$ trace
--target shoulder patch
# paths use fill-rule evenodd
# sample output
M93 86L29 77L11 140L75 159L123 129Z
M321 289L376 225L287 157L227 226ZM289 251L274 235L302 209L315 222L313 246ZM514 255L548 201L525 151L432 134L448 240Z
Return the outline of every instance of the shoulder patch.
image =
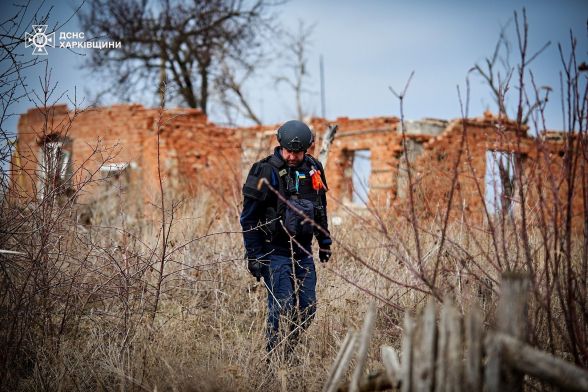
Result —
M267 197L269 189L267 185L263 180L264 178L270 185L275 186L277 181L275 179L275 171L271 165L265 160L257 162L253 165L243 186L243 195L254 199L264 201Z

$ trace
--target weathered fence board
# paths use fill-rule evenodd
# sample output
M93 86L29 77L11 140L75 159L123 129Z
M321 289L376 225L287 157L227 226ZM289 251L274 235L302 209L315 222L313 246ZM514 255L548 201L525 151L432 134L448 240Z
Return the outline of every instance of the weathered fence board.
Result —
M333 392L337 390L340 381L345 373L354 353L357 336L354 332L349 331L340 349L336 360L331 369L331 371L327 381L323 389L324 392Z
M529 281L525 276L511 273L503 277L500 298L496 314L496 330L484 334L482 313L478 307L473 308L462 318L455 306L447 299L441 308L439 324L434 321L436 304L429 302L415 323L407 312L404 319L400 359L393 347L381 346L381 355L385 370L373 372L363 378L365 361L375 317L375 310L370 310L366 316L360 339L361 343L358 355L358 366L350 383L342 385L338 390L373 391L392 389L405 392L422 391L470 391L483 390L488 392L509 391L522 391L524 374L530 375L564 390L588 392L588 371L532 347L526 343L527 331L527 300ZM336 391L340 379L347 369L355 344L347 343L349 337L342 346L324 391Z
M357 363L352 378L350 386L350 392L358 392L360 380L362 376L367 358L369 345L376 318L376 307L375 303L371 303L365 318L360 337L359 343L359 347L357 355Z
M487 361L484 372L484 389L488 392L501 392L500 367L500 347L493 335L490 334L485 337L484 344L486 351Z
M494 337L500 345L503 357L506 364L515 369L558 386L564 390L573 391L588 391L588 371L532 347L510 336L498 333Z
M460 317L456 309L450 301L446 301L441 311L441 317L439 327L439 343L437 347L437 355L435 379L435 391L440 392L461 391L462 370L463 364L462 355L463 357Z
M496 316L496 330L509 335L524 342L527 342L528 324L528 307L527 303L528 299L529 281L527 277L519 273L508 273L503 276L501 287L501 292L498 304ZM500 383L499 387L503 392L516 391L522 391L524 375L516 370L501 366L500 371ZM500 356L500 349L498 353Z
M482 316L479 308L475 305L465 317L465 367L465 389L469 391L477 391L481 390L482 382L482 353L483 331Z
M402 368L401 379L401 392L411 392L412 367L413 335L414 324L412 319L408 313L405 314L402 344L401 370Z
M435 302L429 301L425 308L420 322L415 330L412 379L413 389L417 391L432 391L433 389L435 362L436 332L435 311Z
M387 346L381 346L381 353L382 361L384 365L385 369L385 374L390 382L391 388L399 388L401 381L401 367L399 357L394 348Z

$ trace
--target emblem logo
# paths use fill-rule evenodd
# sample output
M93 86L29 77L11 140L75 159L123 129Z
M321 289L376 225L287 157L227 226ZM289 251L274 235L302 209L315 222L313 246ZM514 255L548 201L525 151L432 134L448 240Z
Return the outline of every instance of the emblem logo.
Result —
M46 46L55 47L55 32L51 33L47 35L46 32L48 25L32 25L33 31L32 33L25 32L25 47L35 46L32 53L35 55L48 55L47 51Z

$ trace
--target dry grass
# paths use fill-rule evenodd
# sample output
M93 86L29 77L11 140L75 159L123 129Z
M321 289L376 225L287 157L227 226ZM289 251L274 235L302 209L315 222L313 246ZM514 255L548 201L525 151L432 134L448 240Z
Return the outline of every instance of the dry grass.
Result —
M46 313L31 305L37 313L54 318L55 325L66 312L71 319L61 333L49 333L42 324L29 326L20 350L28 356L17 366L9 365L10 386L30 390L61 389L238 390L279 389L298 390L319 389L339 346L349 328L358 328L370 297L332 273L322 265L318 266L319 313L295 352L300 363L293 367L274 358L271 366L266 365L265 339L266 289L249 275L244 265L242 241L236 217L222 216L201 207L206 204L200 200L185 206L173 227L170 243L174 244L165 268L167 275L163 287L160 305L153 323L149 322L153 294L151 288L157 269L158 236L153 224L145 225L137 236L107 227L93 228L87 233L70 233L71 241L55 255L49 273L62 276L52 282L53 307ZM329 267L351 277L361 286L391 297L397 289L370 274L342 252L337 252ZM400 333L396 325L400 313L382 308L379 332L388 343ZM344 225L333 232L350 241L359 241L359 233ZM366 253L366 259L378 265L383 254L376 249ZM74 294L67 296L67 281L75 275L79 280ZM390 275L399 269L396 263L386 263L385 268ZM409 293L399 297L408 305L412 299ZM4 319L4 333L10 328L9 319ZM75 303L66 309L63 299ZM367 247L373 244L365 237Z
M165 254L158 218L128 224L121 208L115 216L101 215L101 225L83 230L65 215L31 213L27 228L41 236L25 236L18 248L28 248L27 255L4 264L2 338L7 344L4 389L43 390L320 390L341 343L349 329L358 329L370 301L377 300L378 318L368 362L368 369L380 367L377 347L383 344L398 346L404 311L414 312L423 306L427 297L452 298L463 311L473 303L483 303L487 323L491 325L504 264L524 271L519 230L514 226L504 225L504 233L493 237L486 228L473 228L462 222L451 223L446 231L446 244L439 254L440 223L423 221L419 227L421 259L417 255L413 229L409 220L397 215L382 216L365 211L362 215L344 214L343 225L330 227L335 240L334 255L328 264L317 263L318 313L295 350L295 361L287 362L273 355L268 366L265 345L266 289L249 275L243 259L242 235L235 212L213 210L210 196L204 195L175 207ZM571 358L562 337L550 342L546 319L562 331L565 313L557 306L550 306L551 316L540 305L546 294L542 288L546 274L544 236L536 229L527 231L535 262L535 293L531 306L532 342L541 347L554 347L558 355ZM582 238L573 239L574 259L581 260ZM441 260L436 283L430 281L437 260ZM43 230L42 222L57 222L50 230ZM35 277L32 281L26 280L29 273Z
M319 390L348 328L358 329L368 304L374 295L411 312L422 305L427 288L412 269L414 245L407 225L397 222L388 226L393 235L381 233L374 219L360 221L347 216L344 225L332 228L333 235L339 242L332 260L328 265L318 264L318 314L296 350L296 365L272 357L271 366L266 363L264 328L266 308L266 289L249 276L242 258L243 249L236 216L225 216L203 208L207 203L200 200L183 206L170 235L171 250L165 265L166 277L155 319L150 323L154 279L157 271L157 255L161 248L155 224L146 225L141 232L142 241L116 230L95 228L67 245L73 249L62 249L62 260L85 249L90 254L81 274L75 261L54 264L55 271L70 277L74 270L81 276L80 292L67 300L82 303L72 307L70 328L54 336L32 324L30 333L24 335L28 366L13 367L13 386L27 390L66 389L187 390ZM457 252L449 251L443 261L442 287L463 306L478 298L480 285L467 270ZM381 343L398 345L402 312L380 300L378 320L369 365L377 368L378 354L376 348ZM435 237L425 236L422 243L426 264L435 259ZM451 238L468 242L457 227L451 227ZM64 307L55 305L51 312L56 319L64 312ZM50 294L62 299L63 290L53 290ZM346 253L347 245L356 255ZM89 291L93 294L91 300L84 294Z

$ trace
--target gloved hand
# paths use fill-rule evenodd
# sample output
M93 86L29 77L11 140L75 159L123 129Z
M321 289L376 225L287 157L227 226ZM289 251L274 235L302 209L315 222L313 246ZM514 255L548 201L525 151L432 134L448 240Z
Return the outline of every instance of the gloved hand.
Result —
M328 262L331 256L330 244L328 245L323 245L323 246L319 248L319 260L324 263Z
M262 271L264 264L260 261L257 259L253 258L249 258L248 261L248 269L252 276L256 278L259 283L261 276L262 278Z

